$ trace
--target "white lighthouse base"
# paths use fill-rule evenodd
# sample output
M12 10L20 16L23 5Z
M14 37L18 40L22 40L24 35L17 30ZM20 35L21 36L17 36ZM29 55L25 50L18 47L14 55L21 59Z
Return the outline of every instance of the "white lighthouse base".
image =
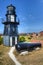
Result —
M10 46L12 46L12 37L10 37Z
M10 37L10 46L12 46L16 44L17 44L17 36L13 37Z
M13 46L18 43L17 40L17 36L3 36L3 41L5 46Z

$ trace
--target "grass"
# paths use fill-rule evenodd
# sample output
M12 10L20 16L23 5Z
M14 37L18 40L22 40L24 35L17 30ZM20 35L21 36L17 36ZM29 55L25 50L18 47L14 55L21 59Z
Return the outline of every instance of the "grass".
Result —
M37 51L35 50L31 52L28 53L30 54L23 56L24 55L20 56L20 55L15 49L15 52L14 53L18 61L23 65L43 65L43 46L41 49Z
M10 48L11 47L5 47L7 46L0 45L0 65L15 65L15 64L10 58L7 53L9 52Z

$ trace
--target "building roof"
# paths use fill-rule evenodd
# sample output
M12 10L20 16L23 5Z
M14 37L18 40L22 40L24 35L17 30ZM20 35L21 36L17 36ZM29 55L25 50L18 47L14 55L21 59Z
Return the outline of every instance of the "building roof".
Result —
M15 5L14 7L11 3L9 6L6 6L8 7L6 8L11 7L15 8Z

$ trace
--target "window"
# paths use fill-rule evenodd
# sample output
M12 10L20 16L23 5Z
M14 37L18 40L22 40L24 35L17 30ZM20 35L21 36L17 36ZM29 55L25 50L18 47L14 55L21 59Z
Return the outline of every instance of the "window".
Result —
M11 21L11 15L8 15L8 21Z
M14 15L11 15L11 22L14 22Z
M8 10L13 10L13 7L9 7Z
M8 15L8 21L10 22L14 22L14 15Z

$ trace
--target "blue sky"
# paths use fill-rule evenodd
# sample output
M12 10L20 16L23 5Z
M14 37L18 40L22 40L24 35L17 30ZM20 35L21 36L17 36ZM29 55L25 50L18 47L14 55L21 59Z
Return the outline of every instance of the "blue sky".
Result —
M2 19L1 19L2 17L5 21L5 16L7 8L6 10L6 8L8 5L13 4L16 8L16 13L18 17L20 20L20 26L19 24L18 29L19 33L25 33L23 32L27 33L34 32L38 32L43 31L43 0L0 0L0 33L3 33L4 27L2 23Z

